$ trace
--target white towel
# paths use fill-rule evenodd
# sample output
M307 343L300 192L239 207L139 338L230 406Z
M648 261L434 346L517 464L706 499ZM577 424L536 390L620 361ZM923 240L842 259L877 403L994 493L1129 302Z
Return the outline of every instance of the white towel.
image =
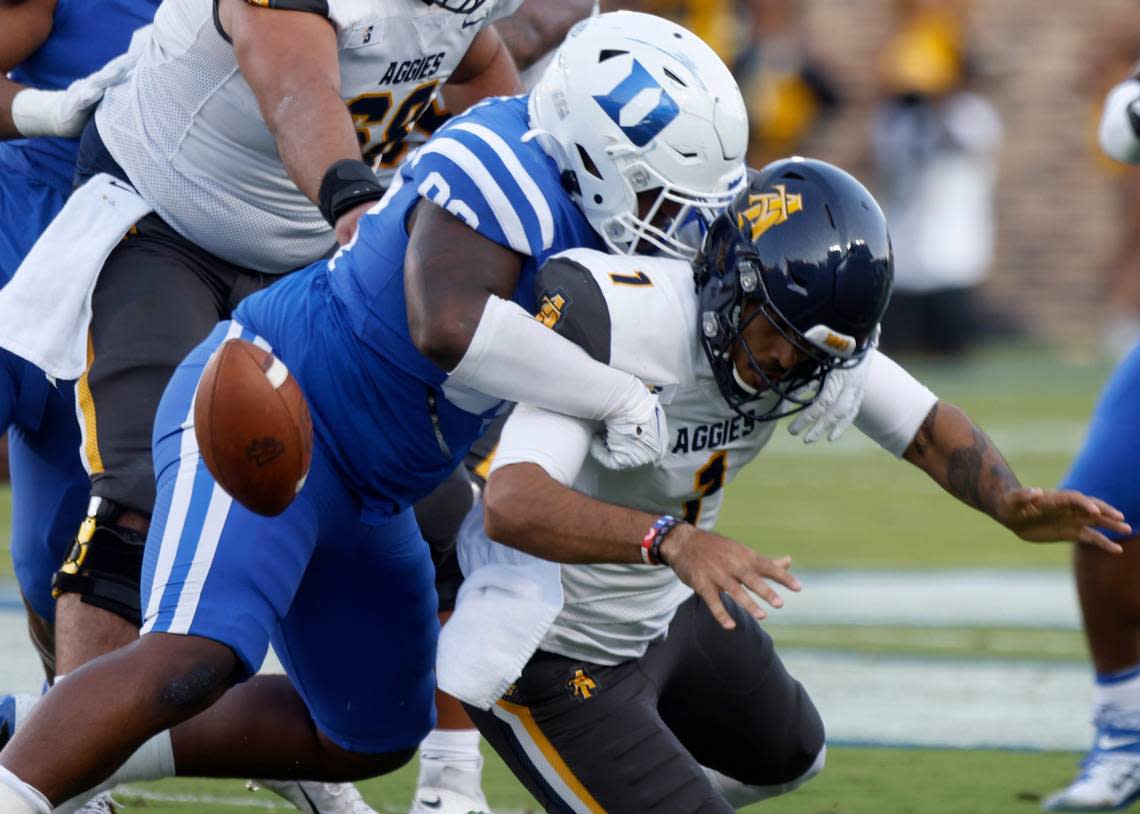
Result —
M132 226L152 209L128 184L101 173L76 190L27 255L10 282L0 290L0 346L36 365L53 379L74 380L82 376L87 364L87 333L90 322L93 289L107 256Z
M459 592L455 611L442 629L437 659L437 683L443 691L480 709L490 709L520 675L562 608L564 601L559 564L540 559L492 541L484 534L482 505L480 501L465 519L459 535L459 557L465 580Z

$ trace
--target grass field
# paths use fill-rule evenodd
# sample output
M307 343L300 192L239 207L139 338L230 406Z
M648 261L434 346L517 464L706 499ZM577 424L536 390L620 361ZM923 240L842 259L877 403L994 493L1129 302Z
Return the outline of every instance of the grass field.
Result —
M896 461L853 433L836 445L807 448L781 431L766 453L729 488L719 529L769 554L792 553L798 567L816 569L941 569L953 567L1066 568L1068 546L1033 546L1020 542L985 518L950 499L911 466ZM1037 811L1041 797L1070 780L1078 756L1071 753L858 748L833 748L826 772L799 792L753 810L806 814L993 814ZM944 398L965 408L995 439L1025 483L1050 487L1064 472L1110 366L1102 361L1064 360L1045 350L1021 348L988 352L962 364L913 362L907 366ZM796 625L773 630L779 646L866 653L1015 658L1075 663L1084 659L1084 645L1077 631L869 626ZM135 811L221 814L271 806L278 801L266 792L250 794L239 781L177 781L133 787L120 796ZM413 765L396 774L362 785L368 799L382 811L405 812L416 776ZM491 754L485 782L492 804L501 811L528 811L534 804ZM0 575L10 574L8 557L0 557ZM1083 708L1057 713L1083 716Z
M1062 753L838 748L829 750L828 767L822 775L791 795L747 808L747 812L790 814L1025 814L1038 811L1042 797L1071 779L1075 756ZM239 781L203 781L181 780L135 786L115 796L130 807L153 814L187 814L192 811L213 814L250 814L249 803L276 804L279 800L265 791L250 795ZM404 814L416 771L411 765L394 775L360 784L366 799L383 814ZM489 760L485 775L487 795L500 811L536 811L533 802L498 762ZM169 802L180 795L193 801Z

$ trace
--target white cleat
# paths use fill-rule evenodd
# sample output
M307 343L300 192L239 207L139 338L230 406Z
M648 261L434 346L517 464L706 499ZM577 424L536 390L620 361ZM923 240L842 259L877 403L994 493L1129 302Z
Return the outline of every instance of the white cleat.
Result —
M115 814L122 811L122 807L114 802L109 792L103 792L90 800L75 812L75 814Z
M354 785L350 783L325 783L310 781L286 781L260 780L249 783L249 789L254 790L260 787L273 792L293 804L298 810L307 814L378 814L375 810L366 803Z
M466 770L446 765L431 765L434 761L422 761L419 783L409 814L491 814L489 806L481 789L481 769Z
M1046 811L1107 811L1125 808L1140 797L1140 732L1101 730L1098 734L1094 747L1082 763L1080 774L1069 787L1047 798L1041 807Z
M34 705L40 700L41 696L29 694L11 694L7 695L0 695L0 750L4 747L15 732L27 717Z

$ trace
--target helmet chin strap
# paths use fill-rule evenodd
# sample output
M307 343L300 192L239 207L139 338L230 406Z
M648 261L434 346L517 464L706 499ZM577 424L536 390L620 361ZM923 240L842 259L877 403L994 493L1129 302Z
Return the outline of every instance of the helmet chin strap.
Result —
M732 366L732 372L735 383L740 388L746 393L751 396L757 395L760 391L760 390L746 383L740 374L734 362Z

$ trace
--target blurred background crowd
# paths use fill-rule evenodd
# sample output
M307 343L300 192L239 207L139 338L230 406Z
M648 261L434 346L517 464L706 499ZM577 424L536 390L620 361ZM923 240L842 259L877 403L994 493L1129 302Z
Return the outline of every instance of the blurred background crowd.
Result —
M1140 174L1099 154L1095 130L1105 92L1128 73L1140 56L1140 5L1131 0L1098 0L1096 4L1000 0L602 0L602 10L629 9L669 16L699 34L732 66L751 110L752 133L749 160L753 167L795 152L839 164L867 183L885 208L896 247L896 285L883 336L885 350L952 358L986 342L1008 340L1044 342L1076 354L1123 355L1140 336ZM0 442L0 473L6 472L6 448Z
M618 0L603 7L637 9L670 16L699 33L733 66L751 110L753 133L750 160L755 167L783 154L800 153L838 163L868 183L886 210L894 238L897 264L895 292L882 340L886 349L947 356L963 353L981 342L1013 338L1041 340L1082 352L1124 353L1140 333L1140 175L1099 156L1094 133L1105 91L1124 77L1140 56L1140 6L1131 0L1098 0L1096 4L1000 0Z

